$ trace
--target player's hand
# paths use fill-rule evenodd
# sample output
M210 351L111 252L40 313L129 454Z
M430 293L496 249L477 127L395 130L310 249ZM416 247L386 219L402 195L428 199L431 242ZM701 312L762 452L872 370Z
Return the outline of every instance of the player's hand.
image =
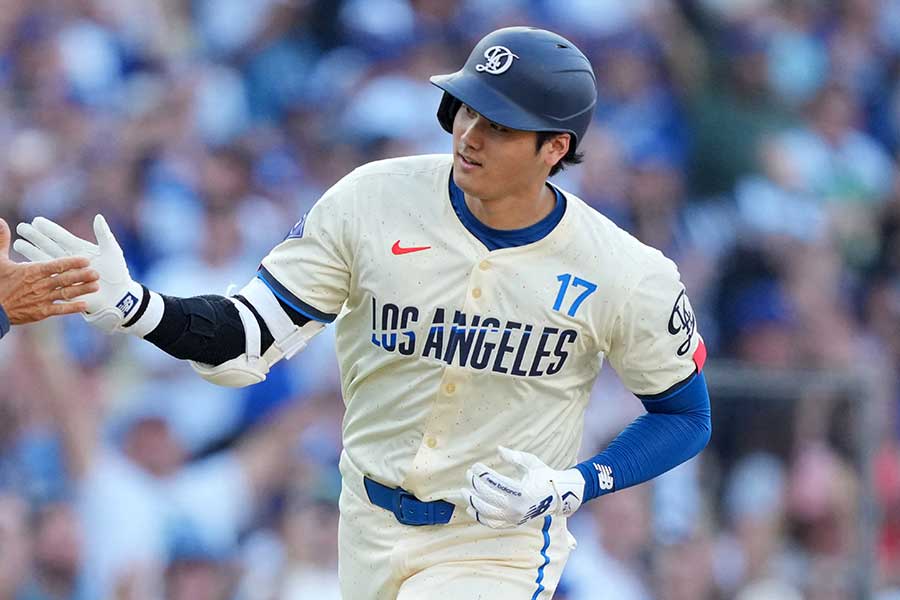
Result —
M549 467L533 454L499 447L500 456L518 470L520 478L515 479L507 477L480 463L476 463L467 471L468 487L461 490L468 504L467 513L484 525L497 529L515 527L545 515L570 515L578 509L582 502L585 483L583 475L578 469L556 470Z
M87 307L81 302L62 302L97 291L100 287L95 283L99 275L88 267L88 259L76 257L30 263L15 263L9 259L10 232L6 222L0 218L0 304L12 325L19 325L39 321L50 316L69 314L82 311Z
M79 238L54 222L42 217L35 218L31 224L20 223L16 230L23 239L15 240L14 249L33 262L69 256L82 256L90 259L90 266L100 274L99 290L82 298L87 312L84 318L93 325L107 332L119 330L140 305L144 292L142 287L131 278L121 249L103 216L98 214L93 222L97 244Z

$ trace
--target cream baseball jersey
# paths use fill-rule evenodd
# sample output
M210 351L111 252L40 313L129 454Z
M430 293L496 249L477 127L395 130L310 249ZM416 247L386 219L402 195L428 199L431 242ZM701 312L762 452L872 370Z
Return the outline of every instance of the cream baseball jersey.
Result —
M452 156L433 155L379 161L356 169L331 188L262 263L261 276L281 299L315 320L336 321L336 341L346 410L343 427L345 451L364 473L386 485L403 487L424 501L452 497L472 463L498 464L497 445L531 452L556 469L572 467L580 444L584 413L591 389L605 357L634 394L655 395L692 375L700 336L675 264L628 234L567 191L565 212L559 224L541 240L521 246L490 251L462 224L449 199Z

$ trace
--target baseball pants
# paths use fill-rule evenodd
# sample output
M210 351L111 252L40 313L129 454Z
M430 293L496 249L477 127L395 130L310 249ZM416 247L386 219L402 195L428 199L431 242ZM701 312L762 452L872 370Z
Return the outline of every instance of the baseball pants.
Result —
M494 530L475 522L458 507L448 524L414 527L399 523L392 513L370 503L363 485L363 475L344 452L340 464L343 480L340 502L339 549L339 574L343 600L550 600L575 542L562 517L544 517L514 529Z

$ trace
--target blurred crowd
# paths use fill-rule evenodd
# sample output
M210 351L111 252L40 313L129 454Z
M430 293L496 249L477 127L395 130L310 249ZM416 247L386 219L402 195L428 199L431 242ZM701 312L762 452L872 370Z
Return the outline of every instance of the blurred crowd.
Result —
M731 358L769 373L806 373L785 397L774 398L752 388L720 395L711 377L714 434L705 453L654 482L605 497L579 511L569 524L579 541L556 596L563 600L824 600L900 598L900 423L897 418L900 348L900 0L880 0L250 0L3 0L0 27L0 214L11 223L44 215L89 238L93 214L104 213L121 242L134 277L159 292L175 295L217 294L250 281L261 258L333 182L361 163L392 156L449 151L449 138L434 118L440 95L427 76L457 70L478 38L501 25L533 24L557 31L579 44L595 65L600 91L596 120L583 145L587 164L565 170L555 179L625 228L678 262L714 364ZM217 389L145 342L98 334L76 316L17 330L0 345L0 600L263 600L339 598L336 576L341 399L332 339L324 333L302 355L274 369L265 383L245 390ZM587 418L581 458L594 454L643 409L606 367L598 382ZM810 383L817 373L863 373L879 382L868 395Z

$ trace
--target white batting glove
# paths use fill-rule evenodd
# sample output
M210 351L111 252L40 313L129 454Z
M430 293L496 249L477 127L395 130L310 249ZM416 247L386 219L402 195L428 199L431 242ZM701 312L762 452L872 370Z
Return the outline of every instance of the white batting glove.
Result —
M54 222L42 217L36 217L31 224L21 222L17 227L17 233L25 239L15 240L14 249L33 262L67 256L84 256L90 260L90 266L100 274L99 291L79 299L87 304L86 321L106 332L124 331L122 326L138 308L142 300L144 291L140 284L132 280L121 249L103 216L96 215L93 226L97 244L79 238Z
M585 484L584 477L578 469L558 470L552 469L533 454L509 449L501 446L498 450L502 459L515 466L521 475L519 480L509 478L480 463L476 463L467 471L468 487L461 490L468 503L467 513L482 524L495 529L512 528L544 515L569 516L579 508L582 502Z

